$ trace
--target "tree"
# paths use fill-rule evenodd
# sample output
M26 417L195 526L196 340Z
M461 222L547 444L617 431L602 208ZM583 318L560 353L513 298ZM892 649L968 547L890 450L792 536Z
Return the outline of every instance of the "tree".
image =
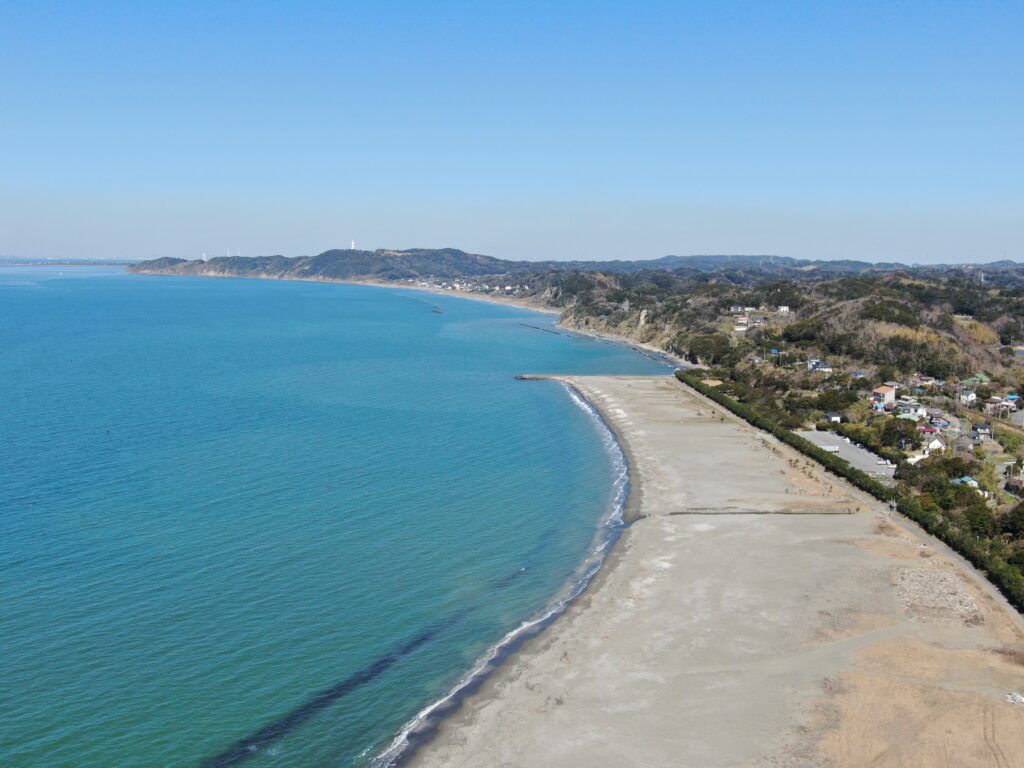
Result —
M969 527L976 535L987 537L994 535L998 530L998 526L992 512L984 502L978 500L968 505L963 511L963 516Z
M1021 448L1024 447L1024 436L1004 428L996 427L994 431L994 436L1007 453L1016 455L1020 455Z
M976 478L979 484L982 489L991 493L997 492L1001 484L994 465L990 462L984 462Z
M1013 540L1020 540L1024 539L1024 501L1009 512L1003 516L1000 522L1002 531L1010 536Z

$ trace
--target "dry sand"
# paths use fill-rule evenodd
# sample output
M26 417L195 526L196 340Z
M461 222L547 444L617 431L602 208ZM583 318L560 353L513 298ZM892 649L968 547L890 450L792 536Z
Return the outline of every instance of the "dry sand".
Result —
M600 409L631 458L633 523L590 590L563 617L495 673L413 758L414 765L453 768L512 766L622 766L714 768L718 766L1024 766L1024 704L1009 703L1007 694L1024 690L1024 634L1019 617L949 553L888 516L881 506L668 377L582 377L569 380Z

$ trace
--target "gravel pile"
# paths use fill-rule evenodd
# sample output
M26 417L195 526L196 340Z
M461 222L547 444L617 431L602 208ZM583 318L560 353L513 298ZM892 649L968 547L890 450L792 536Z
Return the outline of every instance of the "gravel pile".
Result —
M966 625L975 626L984 623L984 616L961 579L952 571L935 568L897 568L894 573L894 579L897 595L911 616L922 618L960 618Z

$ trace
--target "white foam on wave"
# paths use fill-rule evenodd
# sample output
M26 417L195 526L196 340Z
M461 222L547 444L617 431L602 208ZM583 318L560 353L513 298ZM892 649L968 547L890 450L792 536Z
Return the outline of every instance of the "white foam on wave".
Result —
M371 768L389 768L395 765L409 746L411 736L441 708L450 702L469 686L493 669L495 660L521 636L558 615L577 597L582 593L599 570L606 554L623 524L623 515L629 491L627 459L612 430L592 404L573 386L562 383L572 401L592 418L597 426L605 448L611 454L613 473L613 498L609 512L600 525L591 551L577 570L576 576L562 593L538 614L507 633L484 653L446 695L419 711L401 730L386 749L370 761Z

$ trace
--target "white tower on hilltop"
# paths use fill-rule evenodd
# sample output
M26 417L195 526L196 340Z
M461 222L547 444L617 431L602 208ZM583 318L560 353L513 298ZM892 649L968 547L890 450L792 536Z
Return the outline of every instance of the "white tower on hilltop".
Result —
M351 243L350 250L355 250L356 246L355 240L352 240Z

